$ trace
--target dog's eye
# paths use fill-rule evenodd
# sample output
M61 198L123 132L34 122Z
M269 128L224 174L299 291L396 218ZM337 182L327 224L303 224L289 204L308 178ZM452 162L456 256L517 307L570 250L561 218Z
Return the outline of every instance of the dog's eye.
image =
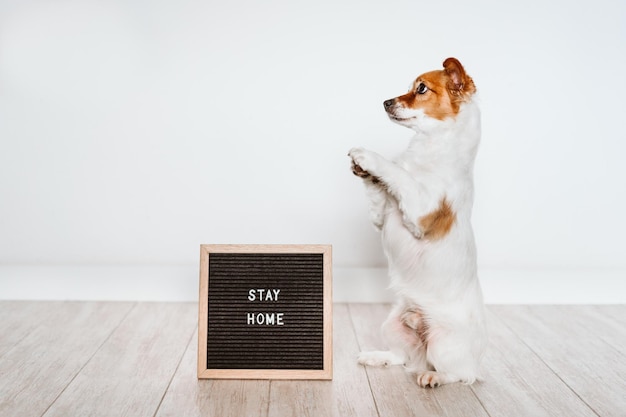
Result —
M428 87L423 83L421 83L417 86L416 91L419 94L424 94L428 91Z

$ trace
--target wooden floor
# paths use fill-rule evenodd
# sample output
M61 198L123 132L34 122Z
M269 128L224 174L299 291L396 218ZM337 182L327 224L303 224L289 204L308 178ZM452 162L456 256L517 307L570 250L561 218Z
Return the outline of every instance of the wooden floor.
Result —
M359 349L381 348L378 329L390 306L379 304L335 304L334 309L334 380L328 381L196 380L197 305L192 303L34 302L0 302L0 416L82 416L177 416L251 417L256 416L394 416L501 416L505 417L578 416L626 416L626 306L489 306L489 318L491 341L484 363L484 381L469 386L454 384L435 389L418 389L412 377L400 368L365 368L357 365L355 359Z

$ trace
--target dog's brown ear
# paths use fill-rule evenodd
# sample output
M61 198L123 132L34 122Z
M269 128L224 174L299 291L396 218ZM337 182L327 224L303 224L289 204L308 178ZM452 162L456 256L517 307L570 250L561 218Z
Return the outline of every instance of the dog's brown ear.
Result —
M465 94L469 93L470 94L475 92L475 87L471 78L466 73L462 65L456 58L451 57L444 60L443 66L446 73L450 78L450 82L448 83L448 87L453 93L458 94L460 93Z

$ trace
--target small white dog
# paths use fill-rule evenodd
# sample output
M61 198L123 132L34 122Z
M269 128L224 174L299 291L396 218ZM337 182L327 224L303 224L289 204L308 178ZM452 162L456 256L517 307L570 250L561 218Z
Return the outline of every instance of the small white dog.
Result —
M476 251L471 222L473 198L473 165L481 133L479 109L473 99L476 91L474 83L457 59L448 57L443 64L443 70L427 72L414 81L408 93L384 102L384 107L391 120L416 132L407 149L393 162L374 152L354 147L350 152L353 173L363 179L371 204L370 212L373 223L382 233L382 241L388 262L390 285L397 295L397 301L383 326L383 332L389 351L360 352L358 363L371 366L404 365L407 370L417 374L417 383L424 388L455 382L473 383L478 377L479 363L485 349L487 340L482 293L477 275Z

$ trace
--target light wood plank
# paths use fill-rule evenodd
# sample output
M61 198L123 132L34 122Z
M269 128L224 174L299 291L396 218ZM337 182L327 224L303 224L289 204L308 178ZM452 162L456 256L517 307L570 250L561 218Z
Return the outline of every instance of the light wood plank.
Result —
M197 339L196 330L196 304L20 302L0 302L0 416L104 415L109 416L272 416L377 416L438 416L526 416L622 416L626 405L625 306L494 306L489 315L491 340L483 365L484 380L469 387L457 383L431 390L418 388L412 375L399 368L364 368L355 363L359 349L383 348L379 328L389 310L389 305L334 305L334 381L196 380Z
M556 374L505 325L490 312L488 318L490 342L482 364L483 381L474 384L472 388L491 417L529 416L538 417L564 416L573 417L595 417L594 413Z
M269 416L274 417L308 416L365 417L378 416L364 368L359 366L356 361L356 356L358 352L358 345L348 309L347 304L335 304L333 322L334 356L335 360L333 381L272 381Z
M610 318L618 328L618 332L622 335L626 333L626 305L599 305L594 307L595 309L605 316Z
M626 408L626 364L623 353L597 335L611 330L598 321L590 321L585 316L585 308L573 308L567 309L557 306L505 306L491 309L558 375L597 414L604 417L623 417Z
M59 416L113 416L153 417L156 410L195 330L197 313L196 303L140 303L134 308L97 353L89 362L45 414L46 417Z
M156 415L158 417L189 417L228 416L263 417L267 415L270 384L268 380L197 380L197 329L188 346L182 361L165 395Z
M396 417L422 415L437 416L460 416L464 417L475 416L487 416L486 412L469 386L461 384L452 384L434 389L423 389L418 386L414 375L405 371L402 367L394 366L387 368L367 367L366 370L380 416L392 416ZM380 350L386 347L380 336L380 327L390 309L390 305L374 304L350 304L349 308L361 350Z
M584 313L581 319L586 319L583 325L588 328L591 328L597 336L601 338L625 355L626 339L626 305L603 305L601 306L564 306L561 308L569 310L565 313L569 315L571 310L584 309Z
M0 358L24 338L33 332L33 330L42 324L42 320L49 319L50 312L54 311L54 306L58 306L59 302L38 302L16 301L0 301Z
M15 329L19 332L27 331L27 336L17 335L19 341L3 355L0 361L0 413L3 417L14 416L41 416L51 403L55 400L106 340L132 307L133 303L119 303L43 302L39 303L9 304L10 308L23 309L22 313L13 314L10 320L15 320L14 325L9 324L7 329ZM9 339L14 336L3 334Z

